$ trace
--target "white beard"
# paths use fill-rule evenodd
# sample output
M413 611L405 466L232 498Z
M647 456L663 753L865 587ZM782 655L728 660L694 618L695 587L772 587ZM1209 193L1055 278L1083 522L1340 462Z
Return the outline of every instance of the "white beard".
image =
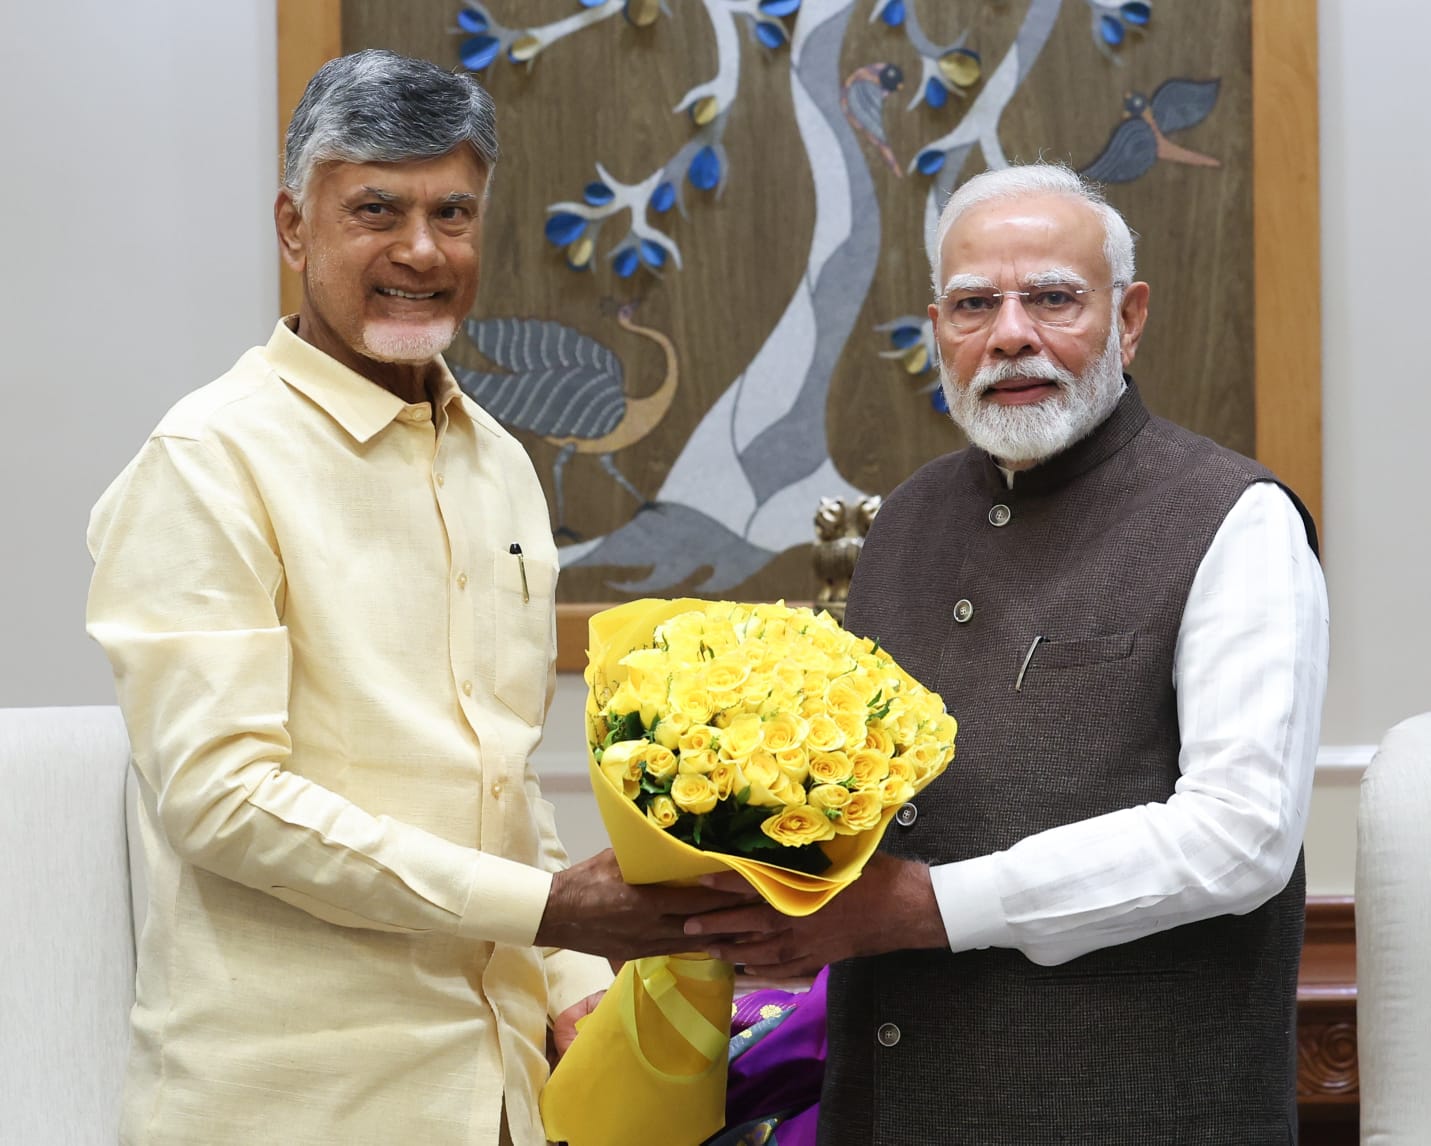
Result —
M368 357L381 362L417 365L431 361L450 346L456 334L457 322L451 318L442 318L423 324L404 322L375 321L365 324L362 333L363 348Z
M1043 356L1004 361L982 367L967 385L957 384L941 359L939 366L941 384L952 418L972 443L1006 465L1036 464L1056 455L1087 435L1111 413L1122 394L1121 324L1114 318L1103 352L1079 377ZM1030 405L1007 406L981 400L994 384L1018 378L1036 378L1056 382L1060 393Z

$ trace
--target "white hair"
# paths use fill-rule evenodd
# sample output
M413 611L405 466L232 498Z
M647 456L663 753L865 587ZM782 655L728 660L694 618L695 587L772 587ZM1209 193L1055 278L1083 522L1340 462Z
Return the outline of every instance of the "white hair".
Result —
M333 161L357 163L401 162L441 157L461 146L470 145L484 171L490 174L499 156L494 107L490 96L472 75L451 73L429 61L406 57L383 49L368 49L330 60L313 76L295 110L286 133L283 185L300 209L311 173L318 164Z
M936 296L944 289L941 272L943 242L951 227L968 210L984 203L1042 195L1062 195L1079 199L1089 204L1102 218L1105 234L1103 249L1115 289L1115 302L1134 277L1134 236L1120 213L1107 202L1098 186L1086 180L1068 167L1058 164L1039 162L984 172L961 185L946 202L936 225L935 242L930 252L932 284Z

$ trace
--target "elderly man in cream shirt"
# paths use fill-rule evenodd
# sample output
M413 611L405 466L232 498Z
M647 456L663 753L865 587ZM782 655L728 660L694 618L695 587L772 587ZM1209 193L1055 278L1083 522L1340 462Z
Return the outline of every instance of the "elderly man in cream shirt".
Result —
M134 1146L270 1143L536 1146L544 1140L537 1107L549 1022L561 1047L611 975L605 958L681 951L685 915L732 902L720 891L627 888L608 853L570 869L529 762L553 688L555 552L540 484L522 447L459 390L440 357L476 297L486 188L497 153L491 100L474 80L387 52L364 52L330 62L314 77L290 124L275 217L283 258L304 278L303 306L221 378L179 401L95 507L88 539L96 563L87 624L110 658L134 751L150 897L139 962L121 1140Z

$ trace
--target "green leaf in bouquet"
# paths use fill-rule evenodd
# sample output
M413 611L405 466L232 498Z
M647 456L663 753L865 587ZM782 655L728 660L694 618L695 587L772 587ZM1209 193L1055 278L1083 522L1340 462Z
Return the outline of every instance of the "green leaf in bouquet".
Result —
M741 807L745 807L748 802L751 790L750 784L746 786L735 793L734 797L737 804Z
M640 718L639 711L615 716L611 723L611 728L603 742L603 748L618 742L642 739L645 735L645 730Z

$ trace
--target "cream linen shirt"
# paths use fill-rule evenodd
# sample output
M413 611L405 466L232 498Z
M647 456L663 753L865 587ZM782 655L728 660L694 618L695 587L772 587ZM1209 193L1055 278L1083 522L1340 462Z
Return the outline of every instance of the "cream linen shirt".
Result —
M179 401L93 510L88 540L95 563L87 627L109 655L133 748L149 886L121 1138L133 1145L265 1144L496 1144L503 1104L516 1146L543 1143L538 1112L547 1019L611 979L604 960L532 946L554 872L567 862L529 763L554 686L556 556L541 488L523 448L460 391L445 368L435 403L408 405L296 337L288 319L222 378Z

